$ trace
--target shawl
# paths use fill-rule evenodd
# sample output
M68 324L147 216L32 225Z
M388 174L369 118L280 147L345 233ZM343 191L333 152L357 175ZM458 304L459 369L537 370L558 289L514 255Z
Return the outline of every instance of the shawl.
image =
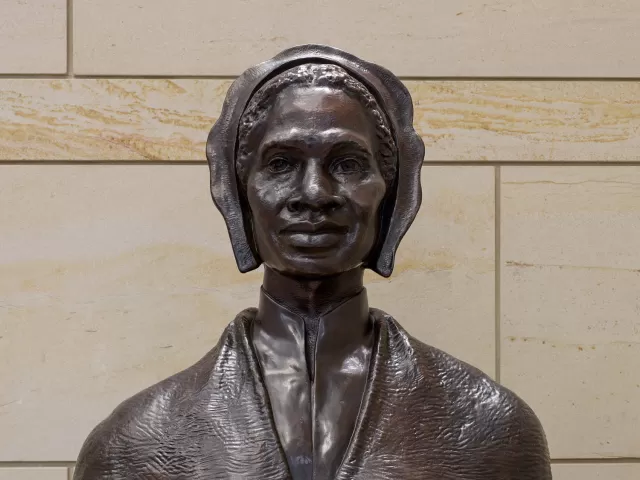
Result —
M335 480L551 480L545 435L536 416L522 400L475 368L413 338L392 318L379 310L371 309L375 337L369 374L355 429ZM250 334L257 310L247 308L228 325L217 345L195 365L147 389L121 404L109 417L95 428L83 446L74 475L75 480L237 480L290 480L288 466L277 435Z

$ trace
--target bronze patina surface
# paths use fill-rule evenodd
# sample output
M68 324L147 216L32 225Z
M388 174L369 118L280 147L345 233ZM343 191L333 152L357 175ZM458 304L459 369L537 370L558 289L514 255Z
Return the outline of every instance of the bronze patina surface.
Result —
M366 267L386 277L392 273L396 249L416 215L421 201L420 172L425 146L413 128L413 109L409 92L390 71L336 49L315 44L292 48L246 71L231 85L220 117L210 133L207 146L213 200L226 221L238 267L243 272L265 265L259 306L242 311L227 327L217 345L196 364L125 401L90 434L80 454L74 479L185 479L540 480L551 479L548 449L540 421L522 400L475 368L413 338L390 315L370 307L362 279Z

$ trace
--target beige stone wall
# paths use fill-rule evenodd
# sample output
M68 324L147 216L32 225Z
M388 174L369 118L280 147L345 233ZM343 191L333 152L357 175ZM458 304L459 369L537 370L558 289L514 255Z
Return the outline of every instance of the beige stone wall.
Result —
M417 127L428 148L422 175L424 202L417 220L401 247L394 277L366 277L373 304L392 313L416 336L481 368L522 396L539 414L549 438L556 480L634 480L640 478L640 53L640 4L634 0L492 0L326 1L309 3L284 0L230 2L215 0L0 0L0 480L66 480L86 433L124 398L198 360L215 342L222 329L242 307L255 304L260 272L237 274L224 226L210 199L203 144L234 74L284 48L302 42L327 42L386 65L402 76L414 96Z

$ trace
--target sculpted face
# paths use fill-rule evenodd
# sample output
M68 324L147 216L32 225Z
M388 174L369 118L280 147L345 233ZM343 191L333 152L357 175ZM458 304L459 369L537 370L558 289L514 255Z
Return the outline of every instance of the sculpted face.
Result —
M254 237L262 260L269 267L286 274L306 276L321 276L332 275L358 267L365 261L375 243L378 229L378 211L386 191L386 185L376 158L378 143L374 124L363 106L344 92L329 87L290 86L277 96L262 127L256 129L251 138L253 160L248 171L246 194L252 217Z

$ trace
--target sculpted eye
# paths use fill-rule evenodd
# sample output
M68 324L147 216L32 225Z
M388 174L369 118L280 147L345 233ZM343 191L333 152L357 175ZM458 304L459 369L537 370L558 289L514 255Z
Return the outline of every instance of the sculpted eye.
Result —
M350 156L342 157L333 162L331 169L333 173L340 174L349 174L361 172L363 168L361 161L356 157Z
M285 157L281 156L276 156L269 161L267 166L270 172L275 173L283 173L291 170L293 167L292 163Z

